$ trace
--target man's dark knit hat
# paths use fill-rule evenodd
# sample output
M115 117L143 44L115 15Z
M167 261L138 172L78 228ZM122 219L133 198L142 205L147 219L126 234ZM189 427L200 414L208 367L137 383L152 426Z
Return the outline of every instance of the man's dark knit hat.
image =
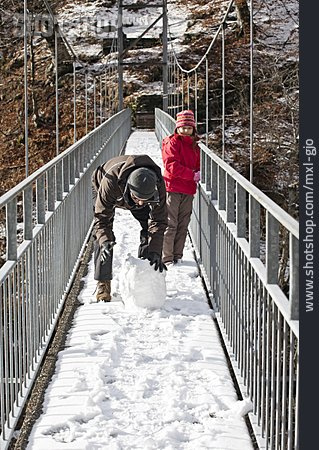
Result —
M150 169L142 167L144 168L139 168L134 170L128 177L127 184L130 190L134 195L140 199L144 199L145 200L149 199L154 196L156 190L156 186L157 178L155 172Z

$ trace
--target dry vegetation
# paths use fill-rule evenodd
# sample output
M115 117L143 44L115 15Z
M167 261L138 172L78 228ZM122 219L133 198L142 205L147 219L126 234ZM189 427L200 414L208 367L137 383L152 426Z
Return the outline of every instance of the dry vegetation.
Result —
M298 153L299 149L298 110L299 85L298 68L298 32L296 18L293 13L296 9L291 6L297 2L266 2L262 0L255 3L254 56L254 117L253 121L254 141L253 155L254 161L254 184L293 216L298 218L298 184L299 166ZM233 166L245 177L249 179L249 137L250 69L249 24L245 15L244 1L237 1L242 8L241 22L237 11L237 21L228 20L225 32L226 37L225 52L225 100L226 106L225 129L226 133L225 144L225 157L228 163ZM209 67L209 145L217 154L221 155L222 140L221 115L222 104L221 91L221 42L219 39L208 57ZM211 39L209 35L191 34L191 28L187 34L187 39L196 52L185 52L181 57L187 69L191 69L204 53ZM198 99L199 131L205 133L205 67L201 67L198 71ZM269 38L283 31L285 27L290 29L285 41L273 39L268 43ZM282 17L273 17L272 4L282 8ZM191 80L190 106L194 106L194 76ZM202 22L207 28L215 26L211 17ZM293 18L288 25L287 17ZM202 15L200 7L197 14Z
M23 38L16 35L17 30L13 18L15 14L22 14L23 10L10 0L4 0L1 5L1 19L0 28L1 46L0 77L1 81L0 100L1 109L0 122L0 196L25 178L25 166L24 119L24 93ZM37 36L29 40L29 44L28 85L29 107L29 175L56 155L55 108L55 87L54 80L55 74L52 54L46 39ZM67 73L59 78L59 95L61 99L59 112L60 130L60 152L73 143L73 85L72 74ZM78 99L77 121L78 137L85 135L85 109L83 89L83 75L78 81L77 91ZM35 13L43 11L43 1L38 1L29 2L29 9ZM92 108L89 108L89 125L92 129L93 119Z
M256 38L254 71L255 87L254 122L254 183L296 218L298 211L298 81L297 46L287 55L280 46L270 48L262 43L265 32L265 25L255 28ZM0 195L25 178L24 116L23 63L23 38L15 36L12 18L14 13L22 13L22 6L17 6L13 0L3 0L1 7L0 35L1 39L0 134ZM226 160L247 177L249 172L249 47L244 8L239 22L238 9L226 26ZM39 36L30 41L29 57L29 174L56 155L55 132L55 103L54 66L50 43ZM185 0L179 0L181 4L187 5L193 13L182 43L186 50L180 53L179 58L185 68L192 68L204 53L225 9L225 1L211 2L198 0L191 5ZM210 146L220 153L221 143L221 66L217 58L221 50L220 40L209 57ZM147 67L128 67L126 74L131 76L131 81L125 85L125 104L137 111L144 102L145 83L161 81L161 66ZM67 71L59 76L59 96L63 100L60 104L60 151L73 144L73 133L72 74ZM77 89L77 120L78 138L85 133L84 75L79 71ZM198 72L198 93L199 131L204 132L205 98L205 74L203 66ZM29 9L35 13L44 10L43 2L39 0L28 1ZM90 97L89 116L89 130L93 125L93 105ZM267 32L272 34L275 30L269 22ZM53 3L55 8L64 3L60 0ZM128 56L133 58L138 50L129 52ZM160 60L162 50L157 47L157 53ZM191 107L195 91L191 89ZM245 2L238 0L237 5L245 6ZM198 31L198 24L204 32Z

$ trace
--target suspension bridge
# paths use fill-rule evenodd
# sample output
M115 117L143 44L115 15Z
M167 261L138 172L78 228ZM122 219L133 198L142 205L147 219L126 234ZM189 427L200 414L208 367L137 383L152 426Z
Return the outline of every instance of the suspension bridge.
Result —
M167 23L167 4L166 0L150 5L161 10L160 16L152 25L162 20L162 60L157 63L162 69L162 107L153 110L159 155L161 139L174 131L176 111L192 107L201 129L201 178L195 199L189 232L196 260L224 347L239 391L252 402L252 410L247 416L255 441L255 448L280 449L298 449L299 316L298 298L299 234L298 222L254 185L254 63L253 6L250 2L249 69L249 107L246 112L249 119L246 140L249 144L249 181L226 162L227 140L227 78L225 50L227 41L227 27L235 2L230 0L215 29L214 36L202 57L191 70L184 68L178 57ZM123 153L132 130L132 111L124 105L125 82L123 72L127 51L123 43L123 3L119 1L117 25L106 62L93 69L79 59L60 26L48 2L43 0L53 24L55 71L55 125L56 157L30 175L28 167L29 94L28 85L28 3L24 1L24 53L25 179L0 198L1 217L4 228L4 262L0 270L0 331L1 347L0 370L1 449L9 448L60 318L90 238L92 229L91 176L96 167L113 157ZM66 62L58 55L61 48L67 52L73 69L73 144L61 152L59 114L62 100L59 94L59 67ZM220 95L220 151L218 156L210 146L211 114L210 55L213 51L219 55ZM79 139L77 127L79 103L77 77L84 79L81 101L84 97L85 135ZM93 112L90 123L90 107Z

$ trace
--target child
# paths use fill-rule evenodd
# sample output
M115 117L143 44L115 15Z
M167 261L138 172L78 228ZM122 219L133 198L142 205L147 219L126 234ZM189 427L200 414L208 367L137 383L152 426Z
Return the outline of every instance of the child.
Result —
M182 257L192 210L193 197L196 192L197 184L200 179L200 150L197 143L198 139L195 124L194 115L191 110L186 110L177 114L176 128L173 134L163 139L162 148L162 155L164 167L164 172L163 176L167 192L166 199L168 214L168 225L164 234L164 238L162 258L163 262L167 264L177 263Z

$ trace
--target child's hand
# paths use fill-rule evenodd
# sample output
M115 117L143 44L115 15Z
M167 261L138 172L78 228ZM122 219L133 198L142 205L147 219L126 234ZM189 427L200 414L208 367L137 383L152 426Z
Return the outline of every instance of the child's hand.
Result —
M197 184L200 180L200 176L201 177L200 171L198 171L194 173L194 180Z

